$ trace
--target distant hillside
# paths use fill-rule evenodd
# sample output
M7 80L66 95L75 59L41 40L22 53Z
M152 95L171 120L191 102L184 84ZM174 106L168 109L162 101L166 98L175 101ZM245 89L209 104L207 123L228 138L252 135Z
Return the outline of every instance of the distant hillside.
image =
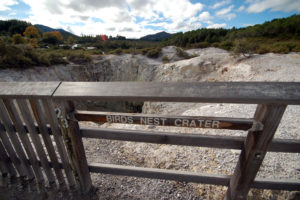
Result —
M69 32L64 30L65 29L54 29L50 27L43 25L39 24L35 24L37 25L33 25L41 32L48 32L57 31L61 33L64 38L67 38L68 36L77 37L79 37Z
M145 36L140 38L140 40L147 41L162 41L162 40L170 38L173 35L169 33L162 31L164 32L159 32L155 34L147 35Z
M11 36L14 34L18 33L19 34L23 34L24 30L25 32L26 27L31 25L31 23L24 21L18 20L12 19L14 20L0 20L0 35Z
M247 47L246 49L252 49L251 51L258 53L265 53L269 52L282 53L287 53L293 51L297 52L300 51L300 15L293 15L286 18L275 19L264 23L246 27L247 28L239 28L223 29L221 28L217 29L203 28L197 30L189 31L184 33L180 32L173 35L166 41L164 41L164 45L171 45L183 47L194 48L219 47L228 50L241 49Z

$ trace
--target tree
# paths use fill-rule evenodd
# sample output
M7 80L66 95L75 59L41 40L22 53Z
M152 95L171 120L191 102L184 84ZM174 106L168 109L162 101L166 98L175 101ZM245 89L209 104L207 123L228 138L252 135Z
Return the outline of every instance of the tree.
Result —
M55 38L56 36L57 40L62 41L63 39L63 38L60 32L58 31L54 31L49 33L52 34Z
M71 36L70 35L67 39L67 43L70 44L74 44L76 42L74 38Z
M240 53L245 57L250 57L255 51L258 47L258 45L254 43L247 40L248 39L242 38L244 39L236 40L235 42L235 46L233 50L234 53L236 54L240 54Z
M42 41L46 43L55 45L56 44L60 43L63 39L63 38L60 32L56 31L52 31L54 32L49 32L43 33Z
M12 40L13 38L13 44L24 44L25 43L25 39L23 38L21 34L14 34Z
M26 28L24 33L23 33L26 37L31 39L32 38L39 38L40 36L39 32L37 28L33 26L30 26L26 27Z
M38 42L36 38L33 38L29 40L29 44L33 47L35 48L39 47L38 44Z

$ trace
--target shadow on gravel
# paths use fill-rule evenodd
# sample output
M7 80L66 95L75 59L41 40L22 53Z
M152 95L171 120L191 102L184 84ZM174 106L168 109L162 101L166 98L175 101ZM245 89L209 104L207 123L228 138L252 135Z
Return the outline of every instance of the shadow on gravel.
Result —
M33 180L25 180L22 178L14 178L4 177L0 176L0 200L39 200L67 200L71 199L78 200L94 200L99 199L98 195L97 195L95 190L87 195L82 195L78 189L70 189L63 185L58 188L57 186L50 186L44 183L38 184Z

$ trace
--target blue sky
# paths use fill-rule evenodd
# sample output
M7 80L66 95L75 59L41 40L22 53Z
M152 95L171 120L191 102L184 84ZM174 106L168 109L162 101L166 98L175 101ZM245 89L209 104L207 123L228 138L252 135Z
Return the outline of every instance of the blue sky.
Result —
M85 34L91 35L104 34L116 36L117 34L125 36L129 38L136 38L161 31L166 31L172 33L181 31L183 32L205 27L210 28L220 28L243 27L251 25L258 24L277 18L287 17L296 14L300 14L300 0L247 0L243 1L231 0L223 0L219 1L209 0L0 0L0 19L16 19L25 20L35 24L41 24L49 26L53 28L62 28L78 35Z

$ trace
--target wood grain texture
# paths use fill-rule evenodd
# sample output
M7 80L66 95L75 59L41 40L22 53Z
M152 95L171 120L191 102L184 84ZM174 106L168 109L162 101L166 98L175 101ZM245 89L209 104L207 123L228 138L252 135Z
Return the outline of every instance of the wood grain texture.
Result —
M26 174L26 176L30 179L34 178L34 174L31 167L26 160L27 160L26 154L17 135L17 134L14 130L8 113L2 100L0 98L0 120L1 120L3 124L7 134L10 139L11 143L13 146L15 150L15 151L20 159L22 168Z
M36 120L45 145L50 159L56 175L56 177L60 185L63 184L64 184L64 179L62 171L59 166L59 165L56 153L51 139L49 134L47 125L45 117L45 113L44 113L41 105L39 100L37 99L30 99L29 102L30 100L31 107Z
M9 156L8 156L4 147L1 141L0 142L0 158L2 167L1 169L2 173L6 173L10 174L11 177L15 177L17 175L17 171L16 173L15 169L12 164L10 158L9 160ZM0 128L1 130L1 126L0 124Z
M5 129L1 123L0 124L0 138L6 150L9 157L13 164L16 169L16 170L20 176L25 177L26 175L26 173L21 165L21 163L9 139L5 130Z
M109 100L117 100L122 101L126 100L145 101L160 101L183 102L199 102L222 103L271 103L294 104L300 104L300 82L217 82L177 83L166 83L144 82L63 82L53 95L56 98L73 100L78 99L86 100L87 99L97 99L102 101Z
M46 117L47 117L47 121L50 125L53 135L62 163L68 182L70 187L72 188L76 186L76 184L74 176L72 172L72 170L69 157L68 156L66 149L60 129L58 125L59 124L54 110L54 106L52 100L48 99L43 99L42 102L45 109Z
M253 127L254 119L236 118L217 117L197 116L178 116L156 115L151 114L129 113L103 112L91 111L77 111L74 113L77 120L82 121L104 122L102 123L108 122L108 121L106 116L115 117L121 118L116 122L116 120L112 123L128 123L128 117L132 120L132 124L155 125L160 124L157 126L175 126L180 123L179 127L200 128L227 129L234 130L248 130ZM141 122L141 118L144 118L147 123ZM204 122L209 121L209 126ZM189 123L181 123L186 120ZM151 119L151 123L149 124L149 120L146 119ZM217 125L213 124L213 122L217 122ZM191 124L192 120L196 123ZM175 121L179 119L179 122Z
M161 169L151 168L147 168L127 166L123 166L110 164L105 164L93 163L89 165L90 172L99 173L118 175L130 176L159 179L182 181L199 183L208 184L221 185L226 186L229 184L230 176L224 175L212 175L192 172L172 170Z
M80 184L81 192L85 194L89 193L92 187L92 183L87 163L87 161L80 131L79 127L78 122L75 118L73 113L75 108L73 103L72 102L68 102L64 104L64 108L65 118L69 117L69 122L67 130L67 133L71 141L71 145L69 153L69 155L76 169L76 171L78 175Z
M110 129L106 128L96 128L84 126L80 128L80 130L82 137L104 139L117 140L126 141L141 142L163 144L181 145L190 146L198 146L214 148L235 149L241 150L245 141L246 137L229 136L215 135L191 134L187 133L182 134L178 133L160 132L156 132L137 130ZM270 145L268 151L273 152L279 152L300 153L300 141L292 139L274 139Z
M265 104L263 105L258 105L254 118L264 124L264 128L262 131L250 132L248 134L233 175L230 181L230 185L227 191L226 198L228 200L247 199L248 192L252 185L256 175L260 167L267 152L269 145L271 142L284 112L286 108L286 105Z
M47 97L51 97L54 92L60 84L60 82L0 82L0 97L7 98L23 98L30 97L34 98L38 97L42 98Z
M19 114L19 113L12 99L8 100L7 99L3 99L3 101L12 121L14 125L14 130L15 128L18 133L19 137L21 141L29 159L29 162L31 165L35 174L36 179L38 183L40 183L44 181L43 175L39 165L38 164L38 160L34 150L31 142L28 137L27 133L28 133L24 126Z
M206 184L210 184L228 186L231 176L225 175L215 175L184 171L149 168L125 166L110 164L91 163L89 166L90 171L95 173L99 173L117 175L129 176L149 178L160 179L172 180L190 182ZM300 181L296 180L286 180L264 179L255 179L253 184L253 188L278 190L299 191L300 187Z
M36 131L34 123L34 119L32 117L29 109L27 100L25 99L17 99L17 103L24 121L27 126L29 130L29 134L33 143L35 147L36 153L38 156L42 164L43 168L44 171L50 184L56 183L55 182L55 178L53 173L50 167L49 166L48 161L41 139Z

